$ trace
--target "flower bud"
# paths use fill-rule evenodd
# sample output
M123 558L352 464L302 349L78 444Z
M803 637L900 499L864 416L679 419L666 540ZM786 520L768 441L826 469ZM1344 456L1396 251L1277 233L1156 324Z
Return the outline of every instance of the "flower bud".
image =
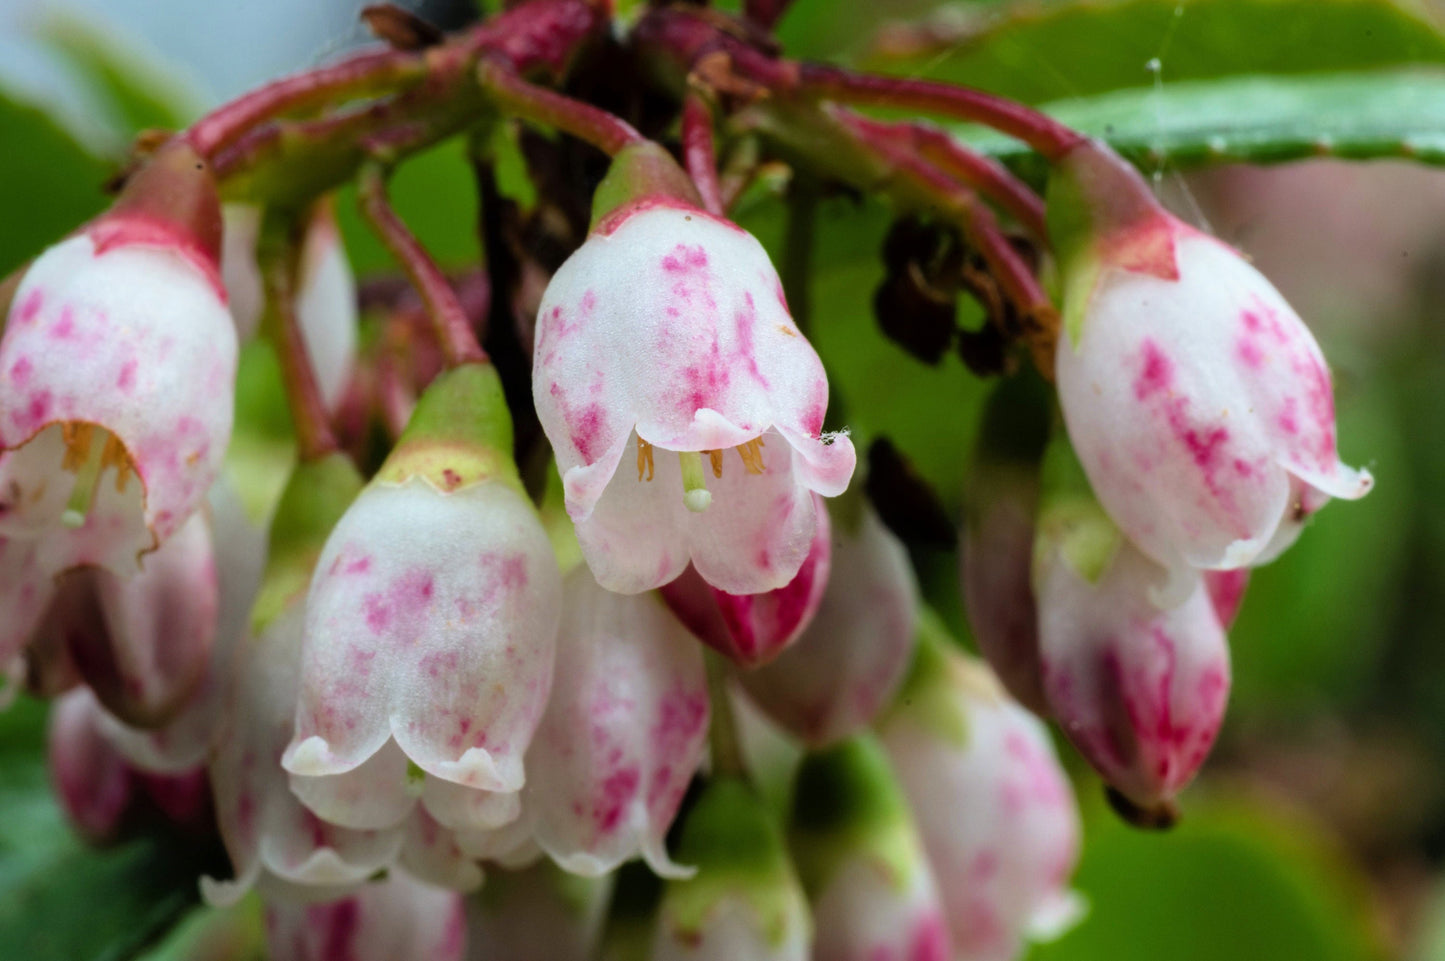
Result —
M604 875L640 853L657 873L671 877L687 877L691 871L669 860L663 841L704 752L709 716L707 678L701 650L660 602L652 596L615 594L601 588L584 565L573 569L565 584L555 683L545 715L528 756L527 804L535 808L537 842L565 870L589 876Z
M1346 467L1337 455L1333 397L1329 369L1311 333L1281 296L1237 251L1173 218L1158 206L1139 175L1100 143L1084 142L1057 164L1050 182L1050 231L1065 272L1064 327L1056 358L1056 382L1070 437L1098 498L1126 536L1151 558L1166 567L1181 592L1181 568L1231 569L1259 562L1281 549L1279 531L1301 512L1301 501L1361 497L1373 486L1369 472Z
M1223 718L1230 682L1229 654L1220 618L1200 577L1182 603L1162 610L1154 603L1151 591L1164 575L1159 566L1123 538L1113 537L1111 550L1080 550L1080 542L1110 543L1110 539L1089 529L1113 527L1100 508L1076 501L1047 508L1041 518L1036 582L1045 691L1051 712L1066 735L1110 786L1144 810L1162 812L1194 775L1209 752Z
M822 364L789 315L778 277L761 245L745 230L677 199L655 195L638 200L629 178L639 169L676 167L643 147L620 153L596 200L603 215L584 244L551 278L537 316L533 387L538 416L554 451L585 558L603 587L629 594L673 581L691 562L707 583L733 594L757 594L787 585L807 556L817 524L812 492L834 497L845 488L857 458L847 436L822 437L829 388ZM623 456L636 447L637 477Z
M98 708L91 692L85 689L77 689L59 698L50 710L47 755L55 794L70 821L87 840L97 843L113 840L119 835L125 817L134 799L136 786L130 769L123 758L102 734L97 723Z
M749 788L736 780L718 779L709 784L686 815L678 842L677 859L698 868L692 879L667 882L653 944L654 961L728 961L745 958L755 961L803 961L807 958L812 927L805 898L771 814Z
M905 961L949 961L949 936L933 876L906 804L880 747L865 735L806 758L798 773L789 838L795 862L811 903L816 932L812 961L873 961L884 958Z
M551 680L561 583L552 549L510 461L510 426L496 373L487 365L469 365L449 371L427 391L398 447L333 530L320 557L309 593L296 735L282 761L289 772L302 777L331 777L357 770L392 740L421 774L492 792L511 793L523 787L523 756L544 708ZM398 768L392 791L406 790L405 770Z
M1078 915L1078 901L1066 888L1078 856L1079 820L1071 788L1055 756L1046 729L1030 712L1008 700L1000 684L982 663L965 657L931 623L923 634L913 668L892 710L879 725L879 733L912 810L941 891L956 958L1001 961L1017 956L1025 938L1042 939L1059 933Z
M755 670L738 672L738 679L747 694L772 719L806 743L819 746L834 743L862 729L887 704L907 670L917 619L917 587L905 548L861 499L861 510L853 518L840 515L834 525L832 568L818 612L801 636L772 663Z
M355 893L328 904L298 904L272 900L266 906L266 938L271 958L283 961L461 961L466 955L465 910L461 896L416 880L396 870L384 880L363 886Z
M138 557L168 539L193 514L217 473L230 436L237 348L218 274L220 215L211 175L189 146L177 141L161 149L132 179L112 210L37 258L17 288L0 341L0 479L0 536L46 536L52 556L44 566L52 572L81 564L100 564L122 576L135 572Z
M677 617L698 638L740 666L748 669L767 663L792 643L813 619L828 582L831 565L831 526L824 501L814 494L818 521L809 553L794 578L781 588L756 594L730 594L710 586L691 565L677 579L661 587L660 594Z

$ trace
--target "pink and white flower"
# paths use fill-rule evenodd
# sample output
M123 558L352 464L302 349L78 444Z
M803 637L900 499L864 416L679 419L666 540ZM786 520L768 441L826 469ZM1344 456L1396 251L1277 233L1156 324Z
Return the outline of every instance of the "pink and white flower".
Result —
M1079 851L1079 818L1070 784L1055 755L1046 729L1036 717L1010 700L986 666L932 641L920 647L919 659L895 707L880 725L880 734L909 802L941 891L956 957L973 961L1005 961L1018 955L1024 939L1054 936L1076 919L1080 906L1067 887Z
M400 871L391 871L385 880L366 885L355 893L327 904L297 904L278 899L267 903L265 919L269 957L289 961L461 961L466 957L466 925L463 898L454 892L428 885Z
M187 147L164 150L134 177L115 208L80 232L44 252L27 271L14 294L0 348L0 537L45 537L48 555L40 564L52 573L80 564L102 564L123 577L135 571L138 558L174 534L200 505L219 469L231 432L237 345L218 271L220 217L214 187Z
M539 418L554 450L584 555L602 587L630 594L671 582L691 562L707 582L731 594L754 594L784 586L794 577L809 551L817 521L812 492L834 497L846 487L856 462L848 438L821 434L829 391L822 364L789 315L776 272L760 244L743 229L692 207L650 199L609 214L552 279L538 312L532 383ZM637 470L623 460L635 447Z
M674 877L692 873L669 858L663 841L684 794L703 757L709 720L707 677L700 649L656 597L610 593L599 586L585 566L578 566L566 580L558 642L557 673L547 710L527 758L529 780L526 803L536 816L535 835L540 846L565 870L589 876L603 875L640 854L659 875Z
M1155 205L1135 172L1106 149L1090 142L1061 163L1061 191L1072 185L1096 225L1093 238L1055 237L1074 256L1066 258L1066 321L1056 355L1055 377L1068 432L1097 496L1126 536L1170 572L1172 601L1188 593L1187 568L1230 569L1266 561L1298 533L1297 521L1331 497L1358 499L1372 488L1370 472L1346 467L1337 454L1334 401L1329 369L1310 331L1270 282L1232 248L1182 223ZM1111 221L1110 204L1132 216ZM1118 198L1127 195L1139 208L1122 206Z

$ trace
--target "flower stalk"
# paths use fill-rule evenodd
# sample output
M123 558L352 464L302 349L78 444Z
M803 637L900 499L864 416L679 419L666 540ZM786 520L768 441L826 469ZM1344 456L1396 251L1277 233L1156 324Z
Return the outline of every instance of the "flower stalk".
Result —
M269 307L264 329L276 352L297 438L298 456L303 462L319 460L337 450L337 444L308 353L297 314L296 295L299 249L294 229L273 223L260 251L264 289Z

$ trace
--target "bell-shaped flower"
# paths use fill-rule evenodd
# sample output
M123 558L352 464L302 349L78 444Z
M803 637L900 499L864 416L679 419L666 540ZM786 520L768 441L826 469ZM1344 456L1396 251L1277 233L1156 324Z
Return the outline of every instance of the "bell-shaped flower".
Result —
M295 310L298 324L323 402L328 410L337 410L355 364L358 342L358 309L356 284L329 201L322 201L312 213L299 252ZM221 270L238 335L243 341L255 335L265 309L264 289L256 249L262 226L262 211L252 206L234 204L224 207L224 233Z
M789 835L790 847L812 907L816 933L812 961L950 961L950 937L932 872L907 806L880 746L866 735L806 758L798 772Z
M736 672L746 694L773 720L809 745L829 745L862 729L886 706L906 673L911 656L918 613L917 586L905 548L866 503L840 504L833 526L832 571L816 616L800 637L773 662L755 670Z
M111 714L130 725L145 728L159 728L183 710L208 669L218 625L219 584L213 557L209 520L199 512L155 551L143 557L140 572L123 579L105 568L80 568L62 575L69 583L53 605L44 630L54 630L63 638L74 666Z
M756 594L730 594L707 583L691 564L677 579L661 587L659 592L672 611L695 636L740 666L750 668L767 663L794 642L815 616L828 582L831 565L831 525L823 498L814 495L817 523L811 548L794 578L782 587Z
M359 476L342 455L299 464L276 511L266 575L252 620L253 632L240 645L230 677L225 716L210 769L220 831L232 863L235 880L222 882L203 878L202 892L212 904L234 904L253 886L291 898L319 900L336 897L395 862L403 841L402 831L359 831L326 823L302 805L292 791L279 759L293 736L305 619L304 590L327 532L362 486Z
M545 859L523 870L490 872L484 891L467 901L468 917L467 937L470 957L485 961L594 961L613 886L613 875L591 878L567 873Z
M53 556L42 565L53 572L83 563L104 565L123 577L135 572L138 557L171 537L199 506L218 471L231 432L237 345L218 271L220 213L210 173L189 147L177 140L163 149L131 180L114 208L83 230L43 253L28 269L14 294L0 347L0 536L46 537Z
M1331 374L1313 336L1275 288L1235 250L1181 222L1158 207L1142 178L1102 144L1085 141L1058 165L1050 185L1051 232L1065 271L1064 325L1056 356L1056 380L1067 429L1098 498L1126 536L1171 573L1170 601L1188 594L1184 568L1229 569L1260 562L1279 550L1280 530L1301 512L1300 501L1362 497L1373 485L1369 472L1346 467L1338 458Z
M1044 514L1036 578L1044 685L1050 711L1066 735L1112 788L1142 810L1166 813L1170 801L1192 779L1211 748L1223 719L1230 683L1229 651L1218 614L1201 577L1183 603L1161 610L1152 599L1151 588L1162 576L1158 565L1125 540L1116 537L1112 550L1095 558L1075 547L1080 537L1107 542L1081 529L1090 521L1076 513L1063 531ZM1092 523L1110 524L1100 510Z
M392 781L399 790L413 765L417 774L495 793L515 792L524 785L523 756L545 706L551 681L561 582L551 546L510 462L510 426L498 379L490 365L469 364L446 373L424 395L404 436L382 469L335 526L318 561L309 592L296 733L282 763L299 777L329 777L353 773L393 742L409 762Z
M430 884L456 891L471 892L482 886L484 875L473 855L462 848L460 835L442 825L430 816L424 807L418 806L411 813L403 827L404 841L397 862L416 877Z
M1011 701L982 662L968 659L933 628L923 633L914 666L890 714L880 723L879 732L910 805L942 895L956 958L972 961L1006 961L1018 955L1025 939L1043 939L1061 933L1079 914L1079 900L1067 890L1079 849L1079 819L1071 787L1055 755L1047 730L1033 714Z
M690 562L708 583L734 594L753 594L781 587L794 577L808 553L817 519L812 492L834 497L846 487L856 462L848 438L821 434L829 388L822 364L789 315L778 277L761 245L747 231L683 202L656 196L620 205L601 219L580 249L553 275L537 315L533 389L539 419L555 451L568 505L587 561L602 587L629 594L655 588L676 578ZM630 164L660 161L644 147L620 153L608 181L626 180Z
M267 901L265 926L270 958L293 961L462 961L467 955L465 907L459 894L418 881L401 871L390 871L384 880L368 884L349 896L325 904L300 904L279 900Z
M663 895L653 939L653 961L729 961L746 958L755 961L806 961L813 930L805 896L772 814L747 785L730 778L719 778L708 785L685 816L678 841L677 859L698 869L690 879L668 881Z
M692 873L669 859L663 842L684 794L703 757L709 721L707 677L700 648L655 596L616 594L602 589L583 564L570 573L565 584L555 679L550 701L528 756L527 805L535 811L538 844L565 870L589 876L604 875L639 854L661 875L680 878Z

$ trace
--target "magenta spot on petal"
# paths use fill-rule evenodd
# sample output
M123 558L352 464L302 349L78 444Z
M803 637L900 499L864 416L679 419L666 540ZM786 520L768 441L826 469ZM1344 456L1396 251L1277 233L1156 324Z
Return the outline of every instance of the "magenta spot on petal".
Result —
M579 305L580 312L585 316L589 315L596 309L596 296L594 291L590 289L584 293Z
M906 956L907 961L948 961L950 952L950 942L943 918L938 912L931 912L918 922L911 937Z
M368 556L363 556L347 563L344 568L345 574L356 575L367 573L371 568L371 558Z
M594 462L598 453L595 447L603 427L604 415L602 407L596 403L586 405L575 418L569 418L571 425L571 440L585 462L589 464Z
M737 312L735 319L737 337L739 345L735 359L746 368L751 376L764 388L769 387L769 383L760 370L757 360L754 339L754 331L756 323L756 309L751 293L745 293L746 308Z
M363 599L363 609L366 622L373 633L381 633L390 624L391 612L381 595L373 592L365 595Z
M119 390L125 393L132 391L135 385L135 380L138 364L136 360L130 359L123 364L116 381L116 385Z
M678 244L670 255L662 257L661 266L665 272L673 274L687 273L704 268L708 265L708 259L705 251L701 245L691 246L683 244Z
M600 786L601 796L594 808L594 820L599 831L605 834L614 831L620 824L627 807L635 797L640 781L640 773L636 767L628 767L614 772L606 778Z
M50 336L55 339L68 340L75 336L75 328L74 311L72 305L66 304L61 309L59 319L50 331Z
M26 357L21 357L11 366L10 375L15 384L22 387L28 382L29 378L33 371L33 366L30 360Z
M20 322L27 323L33 322L38 315L43 305L44 299L44 292L38 288L29 293L19 307L17 317Z
M328 905L316 907L308 911L308 920L322 922L319 927L324 931L320 961L351 961L358 956L353 943L361 925L360 902L358 897L351 897ZM313 912L324 914L322 919L313 918Z
M1241 361L1252 370L1258 370L1264 365L1264 355L1258 343L1251 339L1242 338L1237 342L1236 351Z
M1169 388L1173 379L1173 364L1152 339L1146 339L1142 345L1143 360L1142 367L1134 383L1134 391L1137 399L1144 400Z
M513 554L502 561L500 576L500 582L503 588L510 591L515 591L524 588L528 582L528 576L525 557L520 554Z

